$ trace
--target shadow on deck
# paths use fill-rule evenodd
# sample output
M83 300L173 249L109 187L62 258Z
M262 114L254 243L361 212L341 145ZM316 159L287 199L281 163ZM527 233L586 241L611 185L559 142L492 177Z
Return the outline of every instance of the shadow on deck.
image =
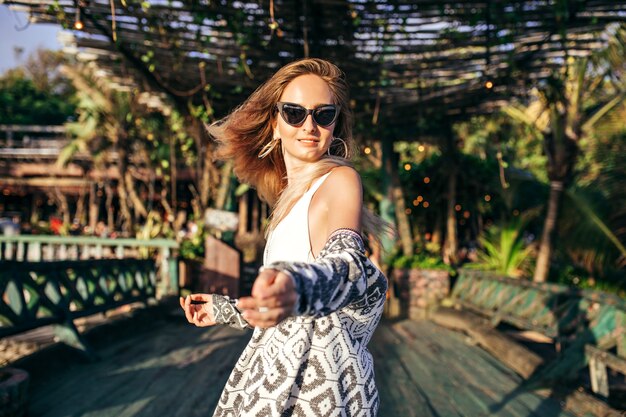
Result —
M96 328L89 336L99 356L99 361L89 363L79 359L74 352L59 345L16 362L15 366L28 370L31 375L28 417L93 416L210 416L233 366L251 334L224 327L199 329L188 325L178 310L164 311L153 308L136 313L133 318ZM427 321L382 322L369 346L375 360L377 382L381 397L380 417L393 416L445 417L462 416L567 416L572 415L562 411L558 402L528 392L510 397L522 380L461 334L445 329Z

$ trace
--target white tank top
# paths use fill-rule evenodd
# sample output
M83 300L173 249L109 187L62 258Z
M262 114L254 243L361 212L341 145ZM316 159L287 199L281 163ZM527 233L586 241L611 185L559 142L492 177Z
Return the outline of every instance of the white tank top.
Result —
M274 229L269 232L268 239L264 253L264 266L276 261L299 262L310 262L314 260L312 253L309 231L308 216L309 208L312 197L330 173L330 171L313 182L310 188L304 193L287 214Z

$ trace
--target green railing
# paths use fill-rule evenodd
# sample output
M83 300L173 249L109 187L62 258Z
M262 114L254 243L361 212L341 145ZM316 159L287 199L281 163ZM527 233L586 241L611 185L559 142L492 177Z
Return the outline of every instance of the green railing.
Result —
M0 338L12 335L50 324L58 325L56 335L67 343L88 353L90 350L75 326L73 321L78 318L106 311L122 305L138 302L146 303L156 295L156 270L155 261L148 259L100 259L95 260L35 262L13 261L0 261Z
M0 236L0 260L28 262L99 259L123 259L127 258L144 259L155 259L158 265L157 280L157 298L165 295L178 293L178 269L176 259L172 252L178 248L178 244L175 240L163 239L142 240L136 239L113 239L90 237L66 237L43 235L19 235L17 236Z

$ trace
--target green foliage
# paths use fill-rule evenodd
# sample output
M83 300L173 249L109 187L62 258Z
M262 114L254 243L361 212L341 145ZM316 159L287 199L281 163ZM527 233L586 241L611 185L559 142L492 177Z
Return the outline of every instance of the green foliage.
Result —
M0 116L0 124L61 125L74 115L76 104L69 94L63 91L59 92L52 89L42 89L37 87L34 80L21 68L7 71L0 79Z
M611 274L599 279L591 275L583 268L569 264L567 265L556 265L551 268L549 277L549 281L556 283L586 290L598 290L614 294L622 298L626 297L626 272L614 270Z
M503 169L518 169L530 173L535 177L543 181L547 181L545 168L546 164L546 157L543 151L541 138L528 126L511 122L510 118L501 113L496 113L489 116L474 116L469 121L455 124L454 130L460 141L463 153L477 156L484 160L497 158ZM505 175L501 180L505 188L509 175Z
M456 201L459 207L457 213L457 219L461 227L478 223L478 219L484 217L491 218L506 209L501 198L502 190L498 180L498 165L496 159L488 158L484 160L477 156L464 154L459 154L455 161L449 161L442 155L426 149L425 153L431 153L419 163L409 163L410 169L406 170L404 162L400 168L399 176L403 188L406 205L411 211L410 217L412 225L422 232L433 232L437 222L442 220L443 216L447 209L448 179L448 174L451 164L455 164L459 172L457 178Z
M185 235L180 242L179 251L179 256L184 259L196 260L200 260L204 258L205 254L205 241L206 233L201 225L199 225L198 232L191 236Z
M442 270L446 270L452 272L452 268L444 263L441 257L429 254L424 252L420 252L411 256L400 256L394 259L391 264L394 268L401 269L421 269Z
M453 272L453 268L443 262L443 260L440 255L440 246L432 243L428 243L425 245L417 245L417 246L413 254L409 256L403 255L401 250L398 248L388 256L384 263L398 269L423 269L446 270L452 273Z
M525 214L514 218L500 225L495 225L485 230L483 234L479 239L480 247L478 254L478 262L468 265L468 267L490 270L511 277L520 277L526 272L532 251L531 247L524 244L523 233L528 221L536 213L526 212Z
M204 242L198 237L191 239L185 239L180 243L179 250L179 254L181 258L193 260L194 259L202 259L204 256Z

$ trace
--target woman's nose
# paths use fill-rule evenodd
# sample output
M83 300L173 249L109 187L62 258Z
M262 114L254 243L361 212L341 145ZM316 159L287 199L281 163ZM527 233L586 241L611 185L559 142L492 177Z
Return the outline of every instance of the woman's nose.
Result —
M302 124L303 131L312 132L316 129L317 125L314 121L312 115L313 114L308 114Z

